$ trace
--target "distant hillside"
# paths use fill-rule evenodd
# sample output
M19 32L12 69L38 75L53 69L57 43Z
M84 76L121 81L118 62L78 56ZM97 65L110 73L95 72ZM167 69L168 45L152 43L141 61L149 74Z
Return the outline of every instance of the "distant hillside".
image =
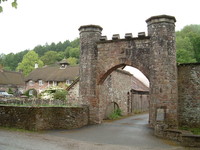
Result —
M79 39L76 39L72 41L67 40L63 42L55 43L54 42L50 44L40 45L36 46L33 50L34 51L38 54L39 58L43 61L44 65L48 65L53 64L57 61L59 61L65 58L72 64L76 64L78 63L80 50L79 45ZM17 68L19 63L22 62L23 57L31 50L24 50L15 54L14 53L4 54L0 54L0 68L4 68L5 70L16 71L16 67Z

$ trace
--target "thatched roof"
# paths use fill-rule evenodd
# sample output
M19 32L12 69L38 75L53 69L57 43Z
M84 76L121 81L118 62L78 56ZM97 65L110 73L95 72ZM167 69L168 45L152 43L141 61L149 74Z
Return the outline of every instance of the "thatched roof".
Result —
M0 70L0 85L11 85L15 86L16 85L25 85L24 78L23 74L19 72L8 71L4 70Z
M58 62L61 66L61 64L65 64L69 65L68 61L65 59L61 60L60 62Z
M60 69L60 66L45 66L47 67L39 68L38 68L32 71L25 79L25 81L33 80L34 81L42 80L45 81L60 81L73 80L77 78L79 74L79 66L67 66L66 68L62 69Z

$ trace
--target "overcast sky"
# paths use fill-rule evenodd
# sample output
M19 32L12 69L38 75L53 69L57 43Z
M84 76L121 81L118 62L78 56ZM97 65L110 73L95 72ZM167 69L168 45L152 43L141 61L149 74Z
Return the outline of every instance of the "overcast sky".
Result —
M165 14L175 16L177 20L176 26L176 30L182 29L185 25L194 24L200 24L200 0L18 0L18 7L16 10L10 6L13 0L8 1L3 3L4 12L0 14L0 53L3 53L7 54L11 52L15 53L27 49L32 49L38 45L43 45L46 43L57 42L61 41L62 42L66 40L73 40L79 36L78 28L82 25L93 24L99 25L103 27L102 35L107 35L110 40L113 34L119 34L122 39L126 33L132 33L136 37L138 32L146 31L147 29L145 20L152 16Z

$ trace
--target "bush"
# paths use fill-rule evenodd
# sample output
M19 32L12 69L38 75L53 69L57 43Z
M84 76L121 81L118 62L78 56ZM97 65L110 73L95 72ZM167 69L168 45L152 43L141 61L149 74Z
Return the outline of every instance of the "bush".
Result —
M14 94L13 90L10 88L8 90L8 94Z
M120 118L122 115L122 113L121 108L120 110L119 108L115 110L107 117L112 120Z
M57 90L54 95L54 99L61 100L66 100L67 91L63 90Z
M37 97L37 91L33 88L34 89L30 89L25 92L24 95L28 97L33 97L33 96Z

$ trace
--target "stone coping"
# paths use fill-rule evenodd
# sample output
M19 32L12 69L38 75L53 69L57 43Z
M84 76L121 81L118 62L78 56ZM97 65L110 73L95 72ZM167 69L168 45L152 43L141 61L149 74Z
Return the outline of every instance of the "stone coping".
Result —
M181 145L188 147L200 147L200 135L194 135L192 132L184 130L174 129L166 129L161 132L165 133L162 135L164 139L165 138L166 138L170 140L174 140L180 142Z
M176 21L176 20L174 16L166 15L160 15L156 16L153 16L147 19L146 22L149 22L153 20L156 20L159 19L157 20L165 18L166 19L174 20L175 23Z
M196 65L200 65L200 63L178 63L178 66L183 66Z

